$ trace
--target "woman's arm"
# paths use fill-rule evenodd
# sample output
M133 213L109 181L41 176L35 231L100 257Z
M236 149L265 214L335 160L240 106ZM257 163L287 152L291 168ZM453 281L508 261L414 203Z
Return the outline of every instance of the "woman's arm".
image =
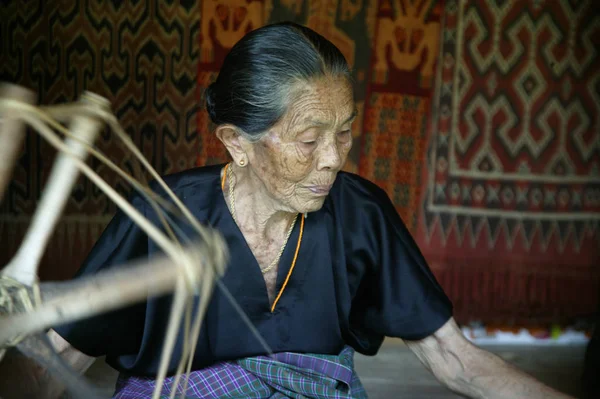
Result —
M437 379L453 391L471 398L504 398L508 399L521 398L572 398L545 385L501 359L497 356L475 346L465 338L454 320L450 319L444 326L427 338L417 341L406 341L407 345L417 356L424 365L435 375Z
M55 399L61 397L65 390L64 385L51 376L47 369L39 365L35 361L24 355L18 349L12 348L7 351L4 358L0 363L0 398L23 399L27 398L46 399ZM50 330L47 335L56 352L77 374L83 374L93 363L95 359L78 351L54 331Z

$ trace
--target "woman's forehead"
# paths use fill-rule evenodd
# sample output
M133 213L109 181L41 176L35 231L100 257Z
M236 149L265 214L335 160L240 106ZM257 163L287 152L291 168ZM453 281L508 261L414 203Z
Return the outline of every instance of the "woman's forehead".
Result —
M356 111L352 87L346 79L322 79L317 81L305 84L293 98L283 119L288 120L291 125L312 125L316 127L325 127L332 124L342 124L347 122L352 119Z

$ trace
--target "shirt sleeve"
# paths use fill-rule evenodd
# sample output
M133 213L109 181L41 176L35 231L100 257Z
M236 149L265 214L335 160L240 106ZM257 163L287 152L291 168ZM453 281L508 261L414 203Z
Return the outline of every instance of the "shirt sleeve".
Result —
M79 351L93 357L115 354L136 353L143 331L145 308L145 304L141 303L55 327L54 330ZM76 274L75 279L82 278L113 267L118 267L136 259L147 257L148 241L147 235L120 210L114 217L107 226L89 254L86 260ZM143 212L142 200L136 196L130 201L135 208Z
M396 337L408 340L419 340L431 335L452 317L452 304L437 281L415 242L386 193L374 184L365 182L360 193L360 210L355 210L351 225L355 226L351 246L352 250L351 261L363 271L364 275L353 303L352 322L361 331L368 331L370 335Z

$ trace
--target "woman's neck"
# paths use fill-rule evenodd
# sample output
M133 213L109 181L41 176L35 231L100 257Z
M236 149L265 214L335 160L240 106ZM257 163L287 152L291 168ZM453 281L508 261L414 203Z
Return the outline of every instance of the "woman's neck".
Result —
M232 164L226 173L233 173L233 184L235 207L235 217L239 226L243 231L250 232L266 239L280 236L282 232L288 227L295 216L295 214L286 209L277 201L271 197L263 183L252 172L250 168L242 168ZM226 193L229 198L231 187L227 187Z

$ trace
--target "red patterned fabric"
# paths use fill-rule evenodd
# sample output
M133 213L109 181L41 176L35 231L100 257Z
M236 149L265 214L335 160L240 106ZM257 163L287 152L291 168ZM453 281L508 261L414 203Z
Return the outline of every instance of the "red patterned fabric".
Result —
M377 16L377 29L373 47L372 72L365 109L364 128L359 163L359 173L386 190L409 229L414 230L418 206L422 168L426 151L426 129L431 100L435 64L439 49L442 2L429 0L416 2L404 1L379 1Z
M593 1L465 1L447 0L441 57L429 136L428 171L422 174L423 196L417 242L457 306L457 318L520 323L568 321L595 312L600 278L600 235L597 230L600 217L600 60L600 17Z
M493 0L443 1L429 0L314 1L282 2L274 7L268 0L241 1L231 3L204 1L201 38L200 92L215 77L226 52L247 31L278 20L293 20L316 29L338 45L355 68L355 88L360 112L354 147L347 169L361 174L386 189L456 307L458 320L524 324L568 321L595 311L599 280L599 173L600 79L598 73L598 15L593 13L593 1ZM212 135L205 111L199 113L200 144L199 165L220 162L227 158L222 146Z

